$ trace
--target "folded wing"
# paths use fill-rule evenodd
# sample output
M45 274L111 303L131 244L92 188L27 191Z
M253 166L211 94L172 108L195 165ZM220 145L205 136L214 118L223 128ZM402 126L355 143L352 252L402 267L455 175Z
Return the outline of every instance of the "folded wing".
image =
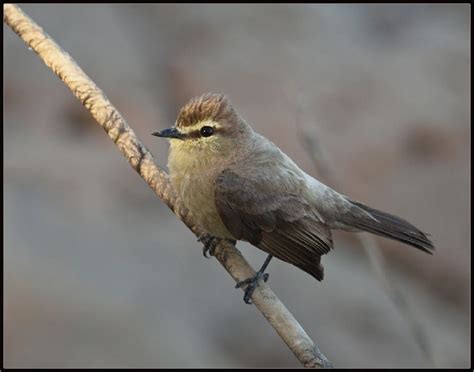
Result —
M321 221L316 212L304 198L304 181L295 177L279 177L262 171L243 177L234 171L226 170L216 180L214 187L215 203L219 214L226 228L239 240L245 240L266 252L286 262L293 264L319 280L323 280L323 268L320 262L321 255L328 253L333 246L329 228Z

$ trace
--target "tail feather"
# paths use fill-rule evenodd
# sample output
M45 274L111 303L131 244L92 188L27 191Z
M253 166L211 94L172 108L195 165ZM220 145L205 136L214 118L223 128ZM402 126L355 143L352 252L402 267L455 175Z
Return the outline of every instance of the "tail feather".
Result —
M405 243L425 252L431 254L434 249L433 244L427 236L428 235L417 228L405 220L396 216L377 210L355 201L349 201L354 205L369 213L375 220L368 218L354 218L347 222L352 226L368 232Z

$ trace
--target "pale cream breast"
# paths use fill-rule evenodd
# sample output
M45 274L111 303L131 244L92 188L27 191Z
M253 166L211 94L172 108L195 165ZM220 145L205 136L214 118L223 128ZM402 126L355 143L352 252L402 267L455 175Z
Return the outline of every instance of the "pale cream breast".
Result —
M213 236L224 238L235 239L225 226L222 221L218 213L215 203L213 188L215 179L221 170L216 168L214 162L201 153L189 154L189 148L184 149L180 146L184 145L176 141L172 141L169 154L168 163L171 183L183 202L185 206L190 212L194 220Z

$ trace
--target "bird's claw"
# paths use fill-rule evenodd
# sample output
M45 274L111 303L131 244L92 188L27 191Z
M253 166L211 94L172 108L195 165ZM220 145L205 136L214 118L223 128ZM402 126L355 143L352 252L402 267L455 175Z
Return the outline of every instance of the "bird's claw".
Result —
M198 237L198 241L203 243L204 244L203 251L203 256L207 258L211 258L210 257L215 255L215 249L218 244L223 240L225 240L234 245L236 244L236 240L225 238L221 238L213 236L209 234L203 234ZM211 256L208 256L208 252L209 254Z
M247 286L244 292L244 301L247 305L252 303L250 299L254 291L259 284L260 279L261 279L265 282L267 282L269 275L268 273L257 272L255 275L242 281L238 282L235 286L235 288L239 288L245 285L247 285Z
M207 258L209 258L214 255L215 251L215 248L220 241L222 239L213 236L209 234L204 234L200 236L199 235L198 241L203 243L204 244L203 251L203 256ZM209 252L210 256L207 256Z

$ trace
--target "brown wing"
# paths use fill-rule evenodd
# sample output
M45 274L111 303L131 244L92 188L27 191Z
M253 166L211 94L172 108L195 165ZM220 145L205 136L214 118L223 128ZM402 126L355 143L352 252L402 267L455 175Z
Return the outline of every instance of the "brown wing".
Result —
M304 180L292 179L285 177L265 177L265 174L270 175L268 171L263 174L259 172L244 178L231 171L224 171L216 180L214 191L215 201L218 212L226 228L239 240L245 240L259 248L286 262L293 264L319 280L323 280L323 268L320 262L320 256L329 252L332 247L332 241L329 228L322 223L310 206L301 195Z

